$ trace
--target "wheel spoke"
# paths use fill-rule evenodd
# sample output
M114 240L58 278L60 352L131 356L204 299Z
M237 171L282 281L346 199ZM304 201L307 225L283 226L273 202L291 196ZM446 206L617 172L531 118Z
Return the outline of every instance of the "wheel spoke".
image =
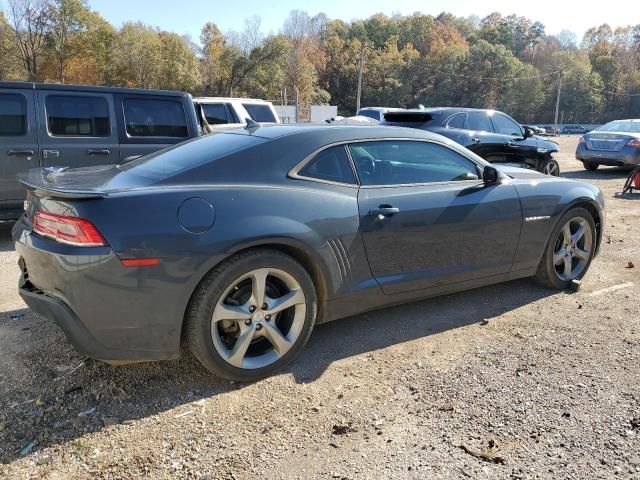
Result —
M242 307L227 305L221 302L214 310L212 317L212 322L218 322L222 320L245 320L251 318L251 314L244 308Z
M566 253L566 249L562 247L559 251L554 253L553 255L553 259L554 265L558 265L562 263L564 260Z
M267 313L272 314L278 313L291 307L296 305L305 303L305 298L302 289L293 289L288 293L281 297L274 299L268 298L268 309Z
M269 274L269 269L258 269L253 271L251 275L252 287L252 298L251 300L256 307L259 308L262 306L265 301L266 281Z
M562 230L565 243L570 243L572 237L570 227L570 223L567 223L563 228L563 230Z
M589 260L590 252L589 250L585 250L578 248L577 247L574 251L574 255L575 257L585 261Z
M564 259L564 268L563 275L565 278L567 280L571 278L572 266L572 261L570 256L566 256Z
M242 368L243 364L243 360L254 336L255 332L255 322L249 326L241 326L241 332L227 358L227 361L235 367Z
M575 243L577 243L584 235L586 229L585 222L581 222L579 227L575 233L571 236L571 240Z
M291 348L292 342L287 339L280 331L277 326L272 323L265 322L263 331L264 335L271 343L279 356L283 355Z

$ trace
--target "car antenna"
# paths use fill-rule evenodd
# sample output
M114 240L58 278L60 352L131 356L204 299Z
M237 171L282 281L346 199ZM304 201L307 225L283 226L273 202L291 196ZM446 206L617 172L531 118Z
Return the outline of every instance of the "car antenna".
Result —
M250 132L251 133L257 129L260 128L261 125L257 122L250 118L246 118L246 124L244 128Z

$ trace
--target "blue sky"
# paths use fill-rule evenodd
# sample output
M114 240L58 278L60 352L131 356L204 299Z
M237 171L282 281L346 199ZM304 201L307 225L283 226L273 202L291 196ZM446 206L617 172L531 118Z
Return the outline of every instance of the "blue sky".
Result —
M98 11L116 27L127 21L139 21L181 34L190 34L194 40L198 39L200 30L206 21L214 21L223 31L242 30L245 18L255 15L261 16L264 32L278 32L291 9L302 9L313 15L322 11L332 18L340 18L347 21L358 18L365 18L375 13L380 12L390 15L395 13L410 14L416 11L436 15L444 10L459 16L477 15L482 17L496 10L505 15L514 13L544 22L548 33L557 33L564 29L572 30L580 40L586 28L606 22L615 27L631 24L640 24L640 8L637 0L619 0L597 1L598 9L589 5L593 0L491 0L487 1L469 0L315 0L300 1L286 0L180 0L88 0L91 8ZM0 4L6 4L6 0L0 0Z

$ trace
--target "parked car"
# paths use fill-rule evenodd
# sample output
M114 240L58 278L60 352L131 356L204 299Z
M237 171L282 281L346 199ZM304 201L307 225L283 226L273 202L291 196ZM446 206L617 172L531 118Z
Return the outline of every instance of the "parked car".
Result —
M271 102L266 101L259 99L235 98L213 97L198 97L193 100L196 108L201 125L205 133L222 128L235 128L245 125L248 118L256 122L268 124L281 122L276 111Z
M65 166L74 167L113 164L130 157L139 156L199 135L200 129L191 97L188 93L151 90L10 82L0 82L0 221L17 219L23 211L24 191L16 179L16 175L33 167Z
M525 165L546 174L556 176L560 174L559 163L551 156L560 150L558 144L546 138L536 137L530 129L524 128L509 116L501 112L490 110L447 107L449 108L430 108L398 111L386 113L383 124L416 128L441 134L459 143L491 163L507 163Z
M539 135L543 136L547 134L546 130L542 127L537 126L533 125L522 125L522 127L526 129L527 128L531 130L535 135Z
M582 134L587 133L587 129L584 127L580 125L566 125L562 128L561 133L564 134Z
M384 114L388 112L395 111L399 111L403 110L399 108L377 107L365 107L358 110L355 116L362 116L370 118L380 122L384 120Z
M576 151L576 158L583 162L584 168L594 172L600 165L619 166L635 166L640 165L640 119L629 119L612 121L580 137Z
M554 127L550 126L546 126L544 127L543 127L547 135L553 135L553 136L558 134L558 130Z
M115 362L177 358L182 341L214 374L238 380L253 380L276 371L300 353L315 324L390 305L529 276L551 288L564 288L584 276L600 245L604 223L603 197L597 186L517 168L495 167L446 137L419 130L371 126L276 125L225 131L204 136L121 165L68 169L33 169L20 177L29 194L25 213L12 229L22 275L19 294L34 311L57 322L78 350L100 360Z

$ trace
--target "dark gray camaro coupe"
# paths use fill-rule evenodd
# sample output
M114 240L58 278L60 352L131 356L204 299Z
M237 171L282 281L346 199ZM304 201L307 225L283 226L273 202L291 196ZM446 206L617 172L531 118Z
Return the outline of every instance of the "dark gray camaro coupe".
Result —
M29 192L25 214L13 228L22 274L19 293L33 310L59 323L77 350L110 363L177 358L182 340L208 369L224 377L243 380L257 379L283 366L301 351L315 324L393 304L529 276L552 288L562 288L584 275L599 246L604 223L602 193L592 185L516 168L495 168L470 151L441 136L419 130L388 127L282 125L229 131L199 138L122 165L76 169L33 169L20 179Z

